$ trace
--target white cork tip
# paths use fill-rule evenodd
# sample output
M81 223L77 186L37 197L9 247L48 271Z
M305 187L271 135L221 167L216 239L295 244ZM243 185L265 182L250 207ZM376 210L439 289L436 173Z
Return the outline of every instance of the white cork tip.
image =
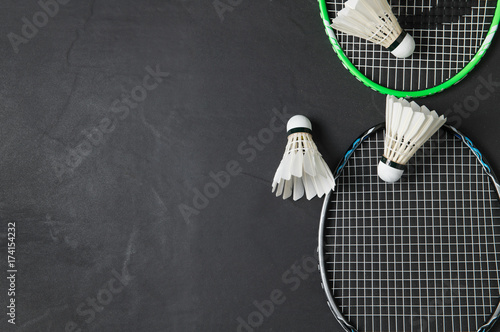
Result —
M415 43L413 38L410 34L406 34L406 35L402 42L391 52L395 57L400 58L406 58L412 55L415 49Z
M310 120L306 117L302 115L296 115L292 117L288 120L287 127L287 131L289 131L295 128L307 128L312 131L312 126Z
M398 181L402 176L404 172L404 170L397 169L390 166L380 161L378 165L378 176L384 181L388 183L393 183Z

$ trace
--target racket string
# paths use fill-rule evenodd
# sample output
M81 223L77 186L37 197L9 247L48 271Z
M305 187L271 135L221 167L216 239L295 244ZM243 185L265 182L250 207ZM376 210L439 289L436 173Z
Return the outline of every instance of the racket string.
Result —
M357 149L339 179L336 203L328 212L331 222L327 223L325 244L331 287L343 313L361 331L472 331L471 326L480 326L491 314L499 298L498 272L499 256L494 237L499 231L494 221L500 221L498 199L487 177L473 155L460 141L450 136L430 144L425 151L433 151L432 155L416 154L404 182L394 186L408 186L404 191L380 183L376 174L378 151L383 151L383 138L381 132L376 137ZM478 224L479 219L493 222Z
M431 88L440 84L454 76L471 61L480 48L488 32L496 7L496 1L426 1L403 0L399 1L391 1L392 8L402 26L414 37L416 44L416 50L411 58L403 59L397 59L384 49L365 40L336 31L338 41L348 58L361 73L374 82L399 91L417 91ZM334 18L337 12L343 8L345 0L325 1L330 19Z

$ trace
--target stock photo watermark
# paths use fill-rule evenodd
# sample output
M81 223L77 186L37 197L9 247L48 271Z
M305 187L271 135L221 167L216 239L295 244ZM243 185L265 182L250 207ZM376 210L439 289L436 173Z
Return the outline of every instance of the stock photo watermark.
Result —
M500 81L494 81L491 73L487 78L480 76L478 79L479 83L474 90L474 94L468 95L461 101L454 103L453 108L448 109L443 113L448 119L448 123L456 128L460 127L464 119L467 119L473 113L478 110L482 102L490 98L500 86Z
M13 50L16 54L20 51L19 47L23 44L28 44L31 40L35 38L41 29L48 25L50 19L55 17L60 12L60 7L68 4L71 0L39 0L37 3L40 9L40 10L36 12L29 18L25 16L21 17L22 25L20 29L20 33L9 32L7 35Z
M7 276L7 290L8 302L7 309L8 323L16 326L16 286L17 274L16 249L16 222L7 222L7 271L6 269Z
M204 185L199 188L192 188L193 195L190 203L183 203L178 205L179 210L186 223L191 222L191 216L197 215L209 205L211 200L215 199L230 183L233 177L235 177L243 171L242 163L236 160L229 160L223 169L216 172L212 171L208 173L210 180ZM286 107L281 111L275 108L272 111L275 115L269 122L267 127L261 129L257 134L249 136L237 146L237 151L239 155L245 158L246 163L250 163L255 160L259 152L264 150L266 146L274 140L275 134L286 130L286 124L291 115L287 113Z
M89 296L77 306L76 311L79 318L84 320L79 323L72 320L68 321L65 326L65 332L81 332L85 330L84 326L92 323L96 318L99 313L103 312L106 306L110 305L113 301L129 284L135 277L130 275L127 269L123 268L122 273L117 272L114 268L111 272L111 276L101 287L96 293L95 296Z
M443 283L443 294L441 298L434 298L430 300L428 305L424 308L428 311L426 314L419 312L419 308L414 307L414 313L415 317L412 322L412 327L419 331L424 332L437 328L437 326L431 326L438 324L438 317L440 321L444 317L452 317L452 310L454 302L460 297L459 289L466 289L466 284L460 284L458 280L445 280Z
M72 238L66 234L65 235L62 228L65 224L54 220L53 221L51 216L47 214L46 216L46 220L44 223L49 227L49 231L51 239L56 243L63 243L67 245L73 249L77 248L79 244L77 240Z
M222 23L224 20L224 16L226 12L233 12L236 7L240 5L243 1L244 0L214 0L212 4L213 4L215 10L221 21Z
M252 303L255 308L255 310L244 316L237 317L236 321L237 323L236 332L253 332L258 328L264 324L265 320L269 318L274 313L277 308L285 303L288 298L285 294L286 292L293 293L299 289L303 281L307 280L311 274L317 272L318 262L317 256L304 256L298 261L294 262L282 275L281 280L284 287L273 289L270 293L269 297L263 300L256 300Z
M161 70L158 64L154 70L151 66L144 67L146 72L141 83L132 88L128 94L114 100L111 105L106 115L95 126L85 129L80 133L84 136L77 145L72 148L68 149L68 153L62 161L53 161L54 170L58 179L62 180L64 175L72 172L96 149L105 143L106 137L115 131L120 121L127 119L131 111L136 108L145 101L149 93L157 88L170 74Z
M447 124L459 129L465 119L469 118L469 116L480 108L481 102L490 98L500 86L500 81L494 81L491 73L486 79L482 75L478 79L479 83L474 90L474 93L463 98L462 100L455 103L452 108L447 109L444 114L447 118ZM432 146L431 148L421 149L414 159L416 161L420 159L429 157L438 154L439 146ZM403 175L404 178L415 174L416 167L416 163L411 163L406 166L407 170ZM442 140L446 139L447 133L441 130L436 133L438 140Z
M113 268L102 284L94 290L90 290L90 295L76 305L72 310L68 304L64 304L47 308L44 313L27 321L18 328L23 331L34 331L36 326L36 331L51 331L82 332L92 330L90 325L104 313L105 309L115 303L120 296L131 284L136 278L136 276L131 275L128 268L131 255L136 252L135 245L135 240L137 233L135 226L129 238L124 259L121 270ZM52 220L51 216L47 214L45 223L51 227L51 237L58 243L63 242L69 245L78 245L78 241L69 239L62 234L64 230L56 230L56 234L53 237L52 230L53 225L64 225L64 223ZM60 326L56 329L54 325L53 315L57 312L58 316L64 312L71 317L65 321L62 321Z

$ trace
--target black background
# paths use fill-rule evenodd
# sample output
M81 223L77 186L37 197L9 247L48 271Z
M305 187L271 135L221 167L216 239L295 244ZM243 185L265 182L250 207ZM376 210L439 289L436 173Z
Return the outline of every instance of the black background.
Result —
M362 85L341 66L326 37L316 1L232 1L231 9L219 16L212 1L109 0L105 1L70 1L15 52L8 37L10 32L20 35L24 17L31 21L40 8L36 1L8 1L0 5L1 38L0 123L1 302L0 331L63 331L71 320L84 331L237 331L239 317L246 321L256 309L254 302L269 300L274 289L282 292L281 301L255 331L342 331L327 307L318 271L311 272L317 245L317 232L322 200L284 201L271 193L271 182L285 147L286 135L283 129L253 155L239 151L238 146L249 147L248 140L267 129L276 111L307 115L313 123L315 141L332 169L354 139L366 129L384 120L384 96ZM445 92L417 101L448 116L451 123L467 134L485 154L496 171L500 168L499 142L500 98L496 91L462 116L453 110L453 104L470 102L482 78L500 82L500 45L495 41L483 61L463 82ZM194 193L213 181L209 175L224 170L234 159L242 170L195 214L184 218L179 207L183 204L193 207ZM110 108L143 82L147 65L170 74L121 120ZM16 222L16 326L7 323L7 222ZM114 130L98 141L76 167L61 170L72 150L87 139L82 131L91 130L106 118L113 119ZM87 308L86 301L108 291L108 282L123 273L131 275L126 284L94 317L78 314L78 307ZM302 266L302 279L291 279L293 264Z

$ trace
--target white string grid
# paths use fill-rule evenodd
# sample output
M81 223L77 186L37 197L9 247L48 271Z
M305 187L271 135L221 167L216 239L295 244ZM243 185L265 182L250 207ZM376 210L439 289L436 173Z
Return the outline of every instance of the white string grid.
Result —
M500 205L495 187L472 152L463 142L444 130L440 130L413 158L399 183L387 185L377 177L377 164L383 149L383 131L378 131L360 145L349 160L337 182L337 190L331 196L325 220L324 250L326 273L335 301L346 320L361 332L376 331L382 332L399 331L477 331L491 316L499 301L499 248L496 237L500 232Z
M336 31L336 36L346 55L359 71L374 82L392 89L403 91L416 91L431 88L444 82L455 75L467 65L477 52L486 36L495 12L496 1L472 0L391 0L390 3L394 13L404 29L414 37L416 48L412 57L405 59L397 59L381 46L373 44L365 40ZM326 1L330 21L335 17L337 12L343 8L345 0ZM415 27L416 23L411 21L415 17L419 17L417 21L420 26ZM433 22L437 16L442 23ZM458 6L464 10L455 10ZM438 10L439 16L434 12Z

